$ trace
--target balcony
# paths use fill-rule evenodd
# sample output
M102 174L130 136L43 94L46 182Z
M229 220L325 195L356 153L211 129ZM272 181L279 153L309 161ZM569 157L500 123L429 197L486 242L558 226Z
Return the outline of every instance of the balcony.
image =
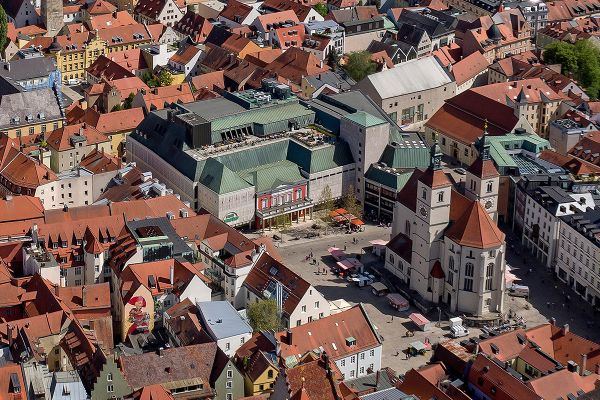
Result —
M271 207L256 211L257 216L262 219L270 218L294 212L313 207L313 200L309 198L304 199L299 201L293 202L277 205Z

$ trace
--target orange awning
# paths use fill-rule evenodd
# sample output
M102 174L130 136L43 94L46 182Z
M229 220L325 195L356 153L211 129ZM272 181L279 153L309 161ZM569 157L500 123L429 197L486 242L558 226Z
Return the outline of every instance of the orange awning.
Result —
M364 222L360 219L356 218L352 220L351 223L353 225L359 226L364 225Z

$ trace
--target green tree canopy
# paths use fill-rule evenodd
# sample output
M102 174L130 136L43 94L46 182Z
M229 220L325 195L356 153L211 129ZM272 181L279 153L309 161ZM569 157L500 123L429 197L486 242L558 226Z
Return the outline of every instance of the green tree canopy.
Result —
M593 99L597 99L600 91L600 52L589 40L580 40L573 44L560 41L552 43L545 47L543 55L544 61L548 64L560 64L562 67L562 72L566 74L571 74L585 89L588 95Z
M352 52L348 55L346 64L344 68L353 79L358 82L364 78L368 75L374 73L376 70L376 65L371 59L371 54L367 51L359 51L357 52Z
M331 189L329 185L326 185L323 189L319 198L320 208L328 212L332 210L335 204L334 199L333 201L332 193Z
M341 206L347 211L357 217L360 217L362 209L361 203L357 200L355 187L352 184L348 189L346 193L342 197L342 202Z
M313 7L321 16L325 17L328 13L328 11L329 11L326 3L319 3L313 6Z
M282 327L281 319L278 314L277 305L276 301L273 299L269 299L265 300L259 300L258 302L252 303L247 307L247 314L250 324L254 331L269 330L279 331Z
M327 65L335 71L338 68L339 64L340 57L336 49L332 47L330 52L327 55Z
M135 95L132 91L124 101L123 104L123 109L131 109L133 100L135 96Z
M159 73L158 77L158 81L161 87L162 86L167 86L171 85L173 81L173 77L171 73L164 69Z
M7 28L8 20L7 15L3 7L0 4L0 51L4 50L6 46L8 41L7 36Z

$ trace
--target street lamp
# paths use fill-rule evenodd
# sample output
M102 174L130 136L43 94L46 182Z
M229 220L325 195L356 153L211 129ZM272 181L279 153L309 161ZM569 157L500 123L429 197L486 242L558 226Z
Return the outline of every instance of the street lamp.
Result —
M438 322L437 327L441 327L441 309L438 305L437 309L438 313Z

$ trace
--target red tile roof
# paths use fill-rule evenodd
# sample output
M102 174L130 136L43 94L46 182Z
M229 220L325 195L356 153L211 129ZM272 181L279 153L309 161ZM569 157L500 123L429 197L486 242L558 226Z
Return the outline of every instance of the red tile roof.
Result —
M113 171L117 171L121 167L121 163L119 159L115 157L100 151L94 149L91 153L86 156L80 161L79 166L86 169L95 174Z
M481 52L477 51L453 64L452 69L452 73L454 76L457 85L461 85L469 80L486 71L490 64Z
M65 151L74 148L72 138L80 136L84 136L88 145L93 145L108 142L111 140L105 135L100 133L92 126L90 126L84 123L73 125L67 125L51 132L50 133L47 139L48 146L57 151Z
M469 382L478 390L488 397L498 400L543 400L537 394L522 381L506 371L481 353L476 358L469 372L468 377Z
M443 169L439 169L427 168L419 177L419 181L431 188L436 189L452 185L451 182L446 174Z
M227 3L226 7L222 10L220 16L229 20L233 21L237 18L243 20L252 11L252 7L239 1L235 0L232 0Z
M296 327L291 328L292 336L292 342L288 343L287 332L280 332L275 335L280 342L280 357L285 358L291 356L303 355L307 352L322 347L332 360L337 360L353 354L377 347L381 345L380 339L370 322L363 306L359 304L345 311ZM346 339L351 337L355 339L355 344L350 344Z
M134 108L106 113L99 113L93 109L88 109L82 122L85 122L91 126L95 127L101 134L110 135L119 132L127 132L132 130L137 127L144 118L144 113L141 107Z
M182 381L187 381L186 386L190 386L192 382L203 383L204 390L211 391L209 381L218 347L215 342L167 349L156 352L152 352L136 355L124 356L120 358L121 366L126 380L136 390L149 385L160 384L164 386L178 384Z
M189 83L188 82L180 84L153 88L141 93L147 110L160 110L164 108L166 104L181 102L182 103L188 103L194 101L193 94Z
M21 365L9 362L0 367L0 398L7 400L26 400L28 391L23 377ZM20 387L14 387L12 382L15 377L17 382Z
M6 199L0 199L0 223L15 221L38 220L39 218L43 218L44 209L40 199L36 197L28 196L20 196L16 197L13 197L8 200Z
M552 150L545 150L540 153L540 158L551 163L564 168L576 176L587 175L595 175L600 174L600 166L591 163L583 160L581 160L572 155L562 155Z
M446 237L463 246L467 246L482 249L492 248L501 246L504 242L505 235L482 207L479 201L473 201L471 205L463 215L446 230L445 235Z
M329 372L324 361L321 359L303 363L293 368L286 369L285 373L290 399L337 400L341 398L341 394L339 386L343 378L341 373L335 363L329 361Z
M224 73L222 69L218 71L210 72L192 77L191 82L192 86L197 90L204 88L211 90L223 89L225 88L224 79Z
M18 152L14 156L9 163L5 164L0 172L0 174L5 180L13 185L24 188L34 189L41 185L51 182L57 179L55 173L43 164L36 160L22 153Z
M200 15L192 11L188 11L173 27L174 30L184 35L188 36L196 43L203 43L206 38L212 29L213 26L210 22Z
M312 54L297 47L291 47L264 68L276 73L281 77L285 79L288 79L294 83L300 85L303 77L316 75L329 70L329 67L325 65Z
M600 377L594 373L587 376L581 376L576 372L570 372L566 368L548 375L539 377L528 382L527 385L534 390L537 395L544 399L552 399L567 398L571 394L574 398L578 397L580 391L587 393L596 389L596 382Z
M132 399L137 400L174 400L174 398L169 391L159 384L155 384L146 386L138 390L131 394Z
M106 0L96 0L87 7L87 12L92 15L103 14L110 14L116 11L118 8Z
M519 119L514 114L513 108L476 92L472 90L468 90L448 100L430 119L425 125L460 143L471 145L482 135L486 119L488 123L488 134L493 135L503 135L514 130Z
M188 45L179 49L170 59L171 62L182 65L186 65L192 61L194 57L200 53L201 49L197 47L192 45Z
M118 12L113 12L95 15L91 15L88 23L90 30L100 30L104 29L137 24L133 16L126 11L120 11Z
M105 79L111 81L113 80L126 78L136 76L130 70L123 67L117 63L113 61L108 57L104 55L101 55L86 70L86 72L97 79Z
M276 281L280 282L288 295L282 306L283 312L289 316L295 311L299 303L311 286L309 282L304 279L266 253L263 253L256 262L254 268L252 268L243 284L243 285L261 299L264 295L264 290L270 282ZM279 272L274 276L271 271L275 269Z
M471 173L475 176L484 179L494 178L499 176L499 174L491 159L484 160L479 157L468 167L467 171Z

